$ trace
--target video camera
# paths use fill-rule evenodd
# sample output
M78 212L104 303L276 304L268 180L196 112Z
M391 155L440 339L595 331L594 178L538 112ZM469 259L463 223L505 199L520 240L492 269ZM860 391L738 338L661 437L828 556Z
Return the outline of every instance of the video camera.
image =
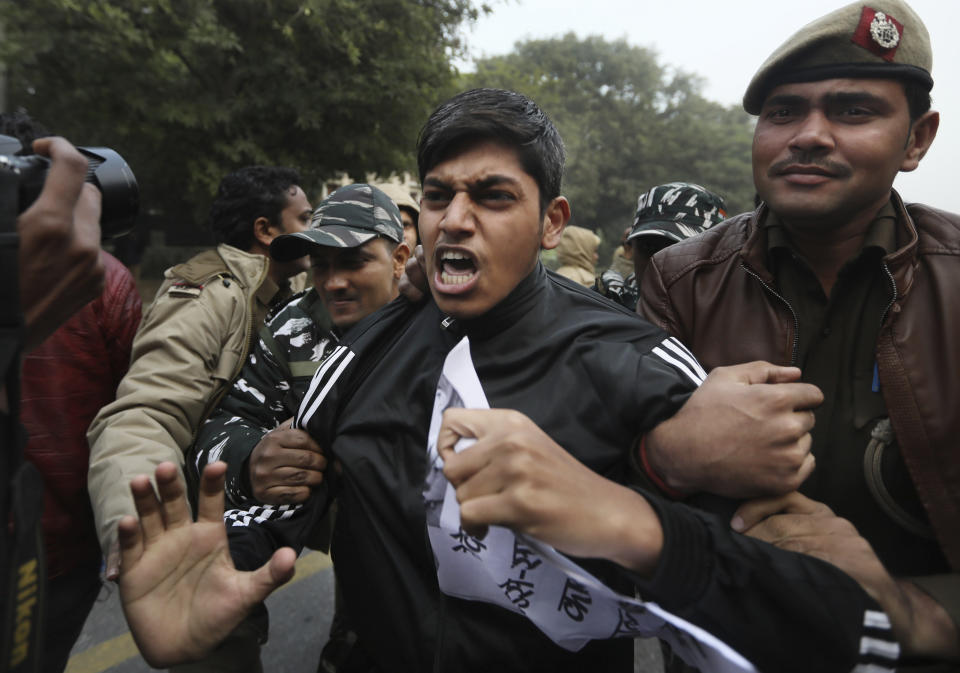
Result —
M87 158L89 166L85 181L94 185L101 193L101 226L102 238L106 240L127 234L133 228L139 209L139 189L133 172L120 154L110 148L78 147L78 151ZM18 212L22 212L34 202L43 188L51 160L42 156L31 154L24 155L21 142L12 136L0 135L0 169L11 171L19 176L18 201Z

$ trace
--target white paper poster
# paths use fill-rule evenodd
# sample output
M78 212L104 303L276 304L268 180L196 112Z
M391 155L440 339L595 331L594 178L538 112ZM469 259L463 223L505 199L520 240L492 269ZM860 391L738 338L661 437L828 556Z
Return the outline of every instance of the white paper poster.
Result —
M424 492L429 537L437 563L439 586L444 593L461 598L489 602L525 616L558 645L574 652L591 640L615 637L658 637L664 640L688 663L706 672L751 672L757 670L744 657L712 635L652 603L619 594L549 546L505 528L492 526L482 540L463 532L455 492L442 473L442 461L435 447L444 409L451 407L482 409L490 408L470 357L469 343L466 336L447 356L438 385L428 439L428 474ZM455 450L467 450L474 440L462 438Z

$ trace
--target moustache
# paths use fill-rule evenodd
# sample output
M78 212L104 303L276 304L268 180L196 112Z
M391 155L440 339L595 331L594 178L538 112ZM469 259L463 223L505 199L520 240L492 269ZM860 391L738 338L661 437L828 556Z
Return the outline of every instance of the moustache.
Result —
M352 300L355 298L353 293L351 291L338 289L324 293L324 299L327 301L331 301Z
M819 157L809 153L800 152L790 155L789 157L770 166L767 172L768 177L773 177L782 173L792 166L815 167L835 177L843 178L848 177L853 173L850 167L844 164Z

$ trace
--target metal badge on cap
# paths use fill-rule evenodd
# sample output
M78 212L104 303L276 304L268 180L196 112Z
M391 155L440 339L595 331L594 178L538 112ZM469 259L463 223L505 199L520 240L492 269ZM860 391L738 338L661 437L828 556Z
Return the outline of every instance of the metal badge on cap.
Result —
M902 36L903 25L893 17L881 11L868 7L863 7L860 21L851 41L889 62L893 61Z
M873 40L886 49L890 49L894 48L899 44L900 34L896 25L890 20L886 16L883 12L877 12L870 24L870 33Z

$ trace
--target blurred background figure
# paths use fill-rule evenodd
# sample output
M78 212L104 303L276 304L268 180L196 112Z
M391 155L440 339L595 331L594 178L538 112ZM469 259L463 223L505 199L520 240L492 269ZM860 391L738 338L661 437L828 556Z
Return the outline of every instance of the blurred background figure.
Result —
M651 257L657 252L671 245L696 235L723 220L726 214L723 198L693 183L673 182L654 187L639 197L634 224L627 238L633 249L633 269L638 287L641 282L644 271Z
M418 223L420 208L418 201L414 199L406 187L397 183L388 182L373 184L390 197L399 208L404 230L404 241L407 245L411 255L419 242Z
M557 258L561 266L555 272L586 287L593 287L596 279L595 266L598 259L598 248L601 240L599 236L589 229L576 226L567 226L564 230L561 240L557 248Z
M609 268L617 272L624 280L634 272L633 261L633 248L631 244L627 239L632 230L632 226L627 226L623 231L619 246L614 250Z

